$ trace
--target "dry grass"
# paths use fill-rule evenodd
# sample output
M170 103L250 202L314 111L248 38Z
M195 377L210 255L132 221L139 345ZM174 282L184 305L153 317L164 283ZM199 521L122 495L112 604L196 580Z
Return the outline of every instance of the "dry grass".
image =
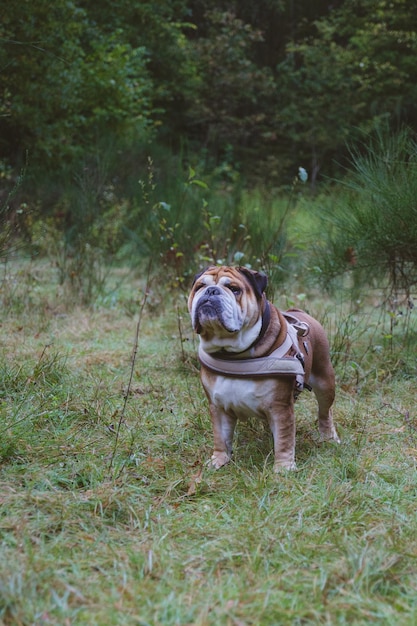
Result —
M9 268L11 276L20 272L20 283L12 295L9 284L3 283L2 348L0 363L1 497L0 623L7 625L174 625L379 624L413 625L417 618L417 524L415 512L417 444L415 334L408 328L408 348L394 349L402 344L401 327L397 327L393 347L384 344L384 330L376 313L364 308L357 315L357 324L377 317L372 330L359 333L355 344L348 345L345 314L329 301L321 313L328 321L339 353L336 420L344 443L340 446L317 444L313 399L307 395L299 400L297 444L298 472L277 476L272 473L270 433L254 421L239 426L234 462L219 472L210 472L203 466L212 446L208 413L195 366L195 347L182 298L175 304L155 293L143 317L133 384L117 442L115 436L123 405L123 394L129 378L131 353L143 283L125 276L111 298L92 309L63 307L50 268L32 265L28 271L39 278L33 282L22 266ZM177 303L183 313L181 342L178 329Z

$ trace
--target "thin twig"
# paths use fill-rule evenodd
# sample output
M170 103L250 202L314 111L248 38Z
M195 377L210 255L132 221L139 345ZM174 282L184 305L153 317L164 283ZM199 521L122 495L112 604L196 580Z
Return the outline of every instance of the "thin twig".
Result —
M129 396L131 390L138 348L140 329L144 310L149 293L151 265L152 267L152 260L150 260L148 267L145 289L139 311L139 315L135 333L134 344L132 354L129 381L125 392L123 405L118 422L116 432L115 441L109 465L109 471L111 471L116 453L118 445L121 426L124 420Z
M273 247L279 240L284 230L285 223L290 212L296 205L297 201L296 199L294 200L295 191L296 187L299 182L298 176L295 176L293 180L291 189L286 207L281 217L277 228L270 239L270 243L266 247L262 254L261 260L262 264L266 264L270 253Z
M186 357L184 349L184 338L182 330L182 325L181 323L182 319L178 303L177 306L177 321L179 334L181 350L182 358L182 362L185 363L186 359Z

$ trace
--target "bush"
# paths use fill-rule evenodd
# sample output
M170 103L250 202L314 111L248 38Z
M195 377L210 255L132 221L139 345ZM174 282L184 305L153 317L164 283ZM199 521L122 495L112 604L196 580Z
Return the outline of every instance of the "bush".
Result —
M379 287L384 286L388 294L396 297L400 293L410 298L410 292L417 282L417 145L408 129L404 129L393 135L380 130L364 144L351 150L351 169L344 184L347 190L327 212L327 241L319 251L320 259L317 263L326 282L349 271L353 274L354 284L370 285L377 281Z
M162 269L165 284L169 283L175 287L188 286L188 280L199 270L211 264L242 264L267 271L273 283L278 280L282 283L298 259L298 254L288 237L287 227L296 205L297 197L293 190L302 180L295 177L290 192L277 197L272 193L253 191L243 191L236 181L231 184L212 175L208 185L190 166L187 177L174 163L170 165L171 178L161 183L160 174L150 158L147 173L143 178L133 207L126 216L125 226L130 242L126 251L137 259L152 258L155 269Z

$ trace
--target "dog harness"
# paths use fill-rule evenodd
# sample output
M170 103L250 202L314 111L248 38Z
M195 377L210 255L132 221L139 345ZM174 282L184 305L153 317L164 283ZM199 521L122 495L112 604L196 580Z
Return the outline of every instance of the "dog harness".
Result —
M217 373L229 376L244 377L295 376L295 390L296 394L300 393L304 388L311 389L304 381L304 357L299 347L298 338L307 336L310 330L308 325L289 313L282 313L287 325L286 336L282 344L270 354L264 357L233 359L223 357L206 353L200 345L199 350L199 361L209 369ZM304 344L306 350L308 345Z

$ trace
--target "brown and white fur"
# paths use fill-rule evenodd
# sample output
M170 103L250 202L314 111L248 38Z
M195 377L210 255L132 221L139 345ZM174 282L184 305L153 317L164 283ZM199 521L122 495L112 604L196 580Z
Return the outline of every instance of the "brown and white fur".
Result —
M286 331L286 322L281 312L267 300L264 293L267 283L266 275L241 267L216 266L209 268L195 278L188 303L194 329L199 335L202 349L209 354L221 354L223 358L254 358L267 356L279 346ZM272 432L274 443L274 470L295 469L295 452L294 377L276 375L252 378L243 378L219 374L201 365L201 380L208 399L214 438L214 448L210 462L213 467L218 469L229 462L232 456L232 442L237 419L258 416L267 420ZM322 440L340 441L333 423L332 408L335 396L335 377L329 354L329 344L324 330L317 320L297 309L294 314L302 322L308 323L309 331L305 339L299 342L305 365L305 382L313 388L318 404L318 427ZM268 323L265 329L265 311L268 307Z

